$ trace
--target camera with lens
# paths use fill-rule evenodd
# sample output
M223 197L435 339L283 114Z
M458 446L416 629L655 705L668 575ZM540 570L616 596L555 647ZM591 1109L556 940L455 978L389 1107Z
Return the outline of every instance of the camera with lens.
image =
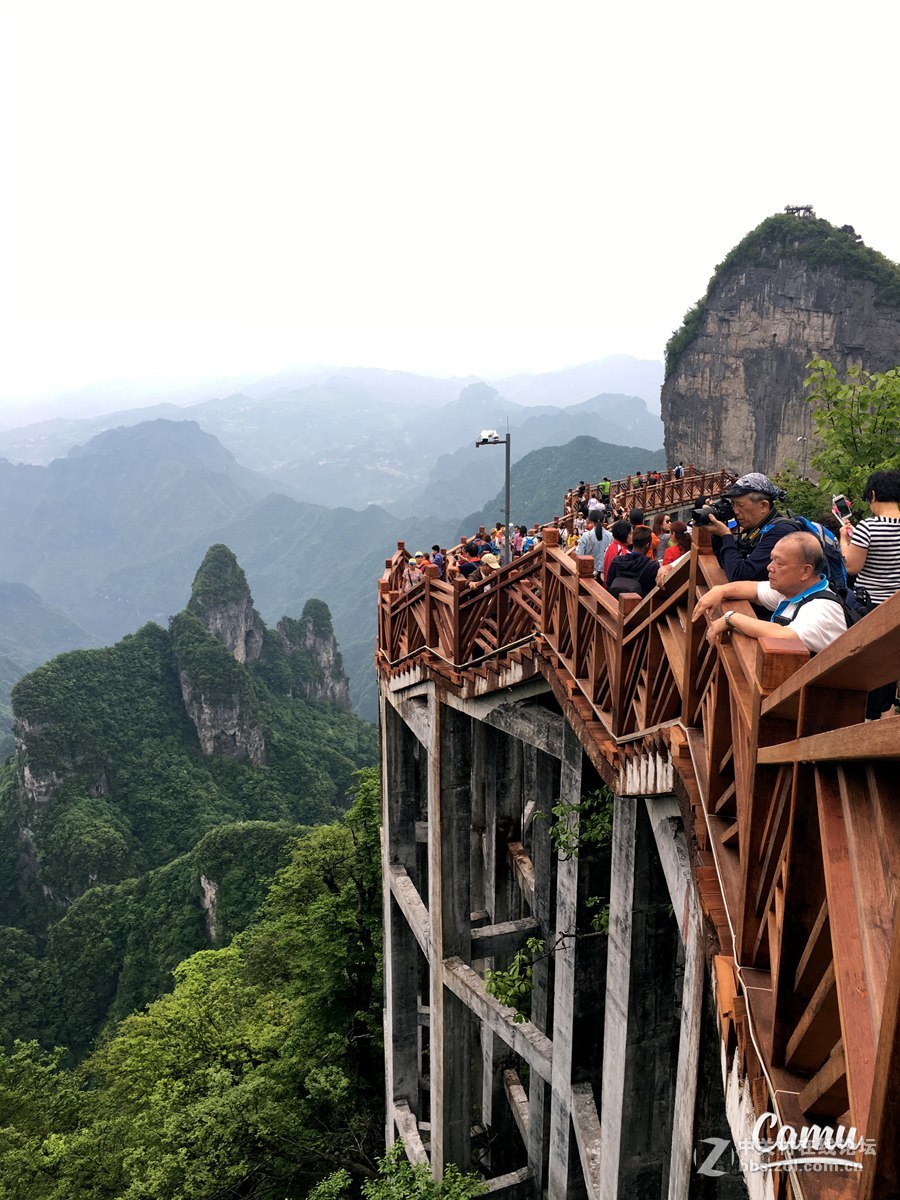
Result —
M712 517L727 524L734 516L734 511L731 500L726 497L720 497L691 510L692 519L695 525L700 526L708 525Z

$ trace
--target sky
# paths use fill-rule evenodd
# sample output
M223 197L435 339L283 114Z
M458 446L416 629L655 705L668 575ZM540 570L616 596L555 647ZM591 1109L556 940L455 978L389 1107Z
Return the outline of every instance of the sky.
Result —
M900 260L895 74L889 60L900 29L896 5L814 3L535 3L530 0L214 0L0 0L0 409L86 388L146 392L321 363L462 375L551 370L616 354L661 359L666 341L728 250L763 219L788 204L813 204L819 216L855 227L868 244Z

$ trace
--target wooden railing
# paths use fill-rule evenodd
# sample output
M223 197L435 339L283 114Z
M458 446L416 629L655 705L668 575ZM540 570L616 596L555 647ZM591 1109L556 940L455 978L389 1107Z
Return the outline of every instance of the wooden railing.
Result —
M713 472L698 472L690 464L681 479L676 479L671 468L662 474L659 483L650 483L645 477L639 485L632 476L610 482L608 490L611 501L622 505L626 511L639 507L648 516L660 512L669 512L694 504L700 497L720 495L735 481L737 475L723 469ZM564 515L569 529L580 499L575 488L566 493L564 504ZM600 499L606 485L598 484L587 486L586 498L593 496Z
M884 1145L899 1138L895 1091L900 1079L898 898L900 894L900 718L865 724L866 692L900 677L900 593L891 598L813 659L799 643L740 636L712 645L707 640L708 617L692 618L697 597L724 578L704 529L695 530L695 547L650 596L613 599L593 577L593 559L564 554L549 527L542 546L475 586L437 581L435 568L405 596L397 587L406 556L401 546L380 580L376 667L388 686L403 686L405 672L425 673L449 689L482 691L509 684L509 674L525 664L543 672L591 758L614 784L634 757L667 755L691 823L698 890L719 944L715 965L723 1040L736 1049L758 1112L775 1111L789 1124L851 1124ZM803 1196L875 1197L882 1194L877 1173L886 1159L866 1157L862 1176L802 1176L798 1185Z

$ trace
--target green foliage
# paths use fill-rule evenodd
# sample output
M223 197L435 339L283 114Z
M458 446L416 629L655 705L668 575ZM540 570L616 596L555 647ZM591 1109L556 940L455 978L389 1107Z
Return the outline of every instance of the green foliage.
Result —
M127 817L104 798L90 795L79 783L69 782L56 792L46 817L47 831L39 846L38 858L44 882L60 897L75 897L94 884L109 882L123 877L132 863L133 837Z
M322 1181L308 1193L306 1200L346 1200L352 1180L350 1174L342 1168Z
M346 807L346 795L355 770L377 760L377 731L348 712L308 700L296 686L296 663L283 660L288 679L285 692L264 671L240 665L194 614L182 613L172 619L170 634L151 624L112 648L64 654L18 682L13 699L23 727L23 765L48 780L51 802L30 813L11 773L0 777L0 859L10 868L0 874L0 920L38 930L53 916L53 903L70 901L92 886L140 875L184 854L212 828L242 820L312 824L335 819ZM193 697L227 708L229 717L261 729L267 745L268 766L202 755L182 698L178 670L188 674ZM23 871L17 848L22 827L29 826L39 869L37 877ZM49 904L38 885L51 889Z
M504 1004L517 1010L513 1018L514 1023L521 1023L525 1021L530 1012L530 1000L533 987L533 966L536 959L544 955L545 949L544 940L537 938L528 938L524 948L517 952L506 970L486 969L484 979L486 991Z
M462 1173L456 1166L450 1165L445 1169L444 1178L439 1182L434 1180L428 1167L423 1164L412 1166L406 1158L401 1143L395 1142L380 1162L378 1177L365 1183L362 1190L366 1200L471 1200L486 1193L486 1186L474 1175Z
M880 253L866 246L850 226L839 228L820 218L803 218L790 214L776 214L766 219L729 252L713 273L704 296L688 311L680 328L674 332L666 346L665 359L665 379L670 379L685 349L692 342L702 326L713 291L725 274L746 267L777 268L783 259L801 260L814 268L832 268L848 279L874 283L876 305L900 309L900 267Z
M304 606L302 614L302 622L308 622L315 636L321 639L333 637L333 630L331 614L327 604L317 598L310 598Z
M16 1036L27 1040L36 1038L40 1032L43 996L43 973L35 939L24 930L0 925L0 978L3 982L0 992L0 1045L11 1046Z
M157 625L149 624L109 649L75 651L63 654L20 680L13 690L14 712L32 728L24 740L24 761L34 772L56 771L74 767L94 784L118 757L124 744L183 733L186 722L167 634Z
M193 693L210 703L234 705L250 717L255 711L255 697L250 676L240 663L236 661L225 645L216 638L196 615L187 611L172 617L169 627L175 659L180 670L187 673Z
M187 607L189 613L202 617L211 609L225 606L246 599L249 603L250 591L246 576L232 551L226 545L216 544L209 548L194 578L190 600Z
M224 949L201 951L177 966L174 990L125 1020L78 1070L65 1070L61 1055L20 1046L0 1061L0 1195L41 1200L74 1200L86 1196L125 1200L187 1200L228 1193L255 1200L307 1197L321 1182L317 1200L341 1196L341 1168L357 1180L373 1176L382 1123L379 803L377 773L361 772L353 805L342 823L312 831L294 842L290 862L280 871L255 922ZM432 1195L414 1190L373 1195ZM446 1191L432 1194L462 1197L476 1193Z
M814 521L821 521L822 517L831 514L831 492L800 475L796 462L787 461L781 471L773 477L774 482L786 492L785 505L793 515L802 515Z
M552 820L548 828L553 847L564 858L577 857L583 852L609 845L612 837L614 794L605 786L593 792L585 794L577 804L559 799L551 810ZM535 819L549 820L547 813L536 811Z
M591 923L592 932L608 935L609 929L610 907L608 903L604 903L604 897L600 896L591 896L586 899L586 905L590 910L595 908L598 910L592 918Z
M807 398L814 405L813 420L820 448L812 459L812 464L820 473L822 484L836 492L843 492L853 499L855 511L862 512L865 508L862 497L865 481L873 471L900 468L900 366L881 373L871 373L858 366L849 367L842 382L831 362L817 357L808 364L809 375L804 382L809 391Z

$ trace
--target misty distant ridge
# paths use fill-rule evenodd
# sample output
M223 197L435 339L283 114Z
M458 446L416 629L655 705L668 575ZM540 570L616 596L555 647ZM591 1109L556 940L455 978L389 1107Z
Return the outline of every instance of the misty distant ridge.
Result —
M261 377L248 374L181 387L149 388L133 381L105 381L66 393L0 407L0 430L4 433L27 426L117 417L120 424L135 423L126 419L135 410L145 414L141 419L171 415L171 409L181 409L240 393L254 400L282 398L308 387L342 379L364 385L371 395L404 406L452 400L468 384L481 381L491 383L500 393L520 403L566 405L600 392L617 392L641 397L652 411L658 412L663 373L662 361L641 359L626 355L614 355L589 363L553 371L496 377L476 376L431 376L413 372L377 368L318 366L286 370Z
M399 512L426 504L425 512L458 498L466 507L495 493L500 462L474 453L474 442L482 427L511 428L513 461L542 446L559 445L585 433L611 443L656 449L662 445L662 423L640 395L622 388L601 389L601 379L630 372L638 383L647 381L651 369L661 381L662 365L621 358L542 375L519 376L492 384L482 380L440 379L400 372L348 368L294 390L282 389L280 377L273 377L262 387L181 407L167 403L79 419L55 419L0 433L0 455L13 462L46 465L103 432L152 420L192 421L232 452L241 466L269 477L272 489L312 502L362 507L373 502ZM448 495L434 494L448 486Z
M15 655L0 648L0 736L10 689L18 671L37 665L44 645L53 653L79 645L110 644L151 619L162 625L184 605L197 564L211 544L226 544L245 566L260 611L266 619L300 615L306 600L315 596L329 603L357 709L370 718L376 713L372 664L375 625L374 584L398 539L411 546L452 545L480 523L471 508L481 504L494 520L500 504L496 479L481 496L473 486L453 503L448 489L435 489L426 498L436 504L396 514L374 505L361 509L341 504L339 494L318 505L276 493L270 480L240 465L232 454L194 421L158 420L104 432L90 443L44 467L0 461L0 582L0 629L28 627L32 632ZM584 436L528 454L512 467L513 520L521 524L550 519L559 508L564 491L576 478L611 476L662 463L662 453L638 445L620 446ZM502 469L504 455L494 450L475 451L484 461ZM640 401L620 396L612 399L634 410Z

